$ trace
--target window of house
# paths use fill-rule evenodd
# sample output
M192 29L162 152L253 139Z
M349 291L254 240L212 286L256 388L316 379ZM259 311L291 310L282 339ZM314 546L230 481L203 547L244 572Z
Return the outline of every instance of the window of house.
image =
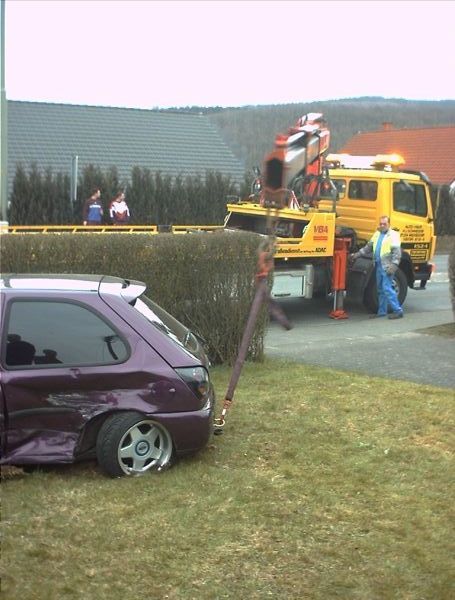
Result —
M421 216L427 216L427 204L425 190L423 185L409 183L404 181L393 183L393 206L395 211Z
M76 303L49 301L14 301L11 306L8 322L5 361L7 366L41 366L60 365L65 366L110 364L124 361L128 356L127 346L116 331L102 318L87 308Z
M373 201L377 199L378 184L376 181L366 180L351 180L349 183L348 194L350 199L368 200Z

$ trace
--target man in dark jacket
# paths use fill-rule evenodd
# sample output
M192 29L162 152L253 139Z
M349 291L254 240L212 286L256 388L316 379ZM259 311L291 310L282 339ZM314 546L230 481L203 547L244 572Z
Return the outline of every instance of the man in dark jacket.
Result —
M101 193L99 188L95 188L93 191L91 196L85 201L83 209L83 225L98 225L102 224L103 210L100 200Z

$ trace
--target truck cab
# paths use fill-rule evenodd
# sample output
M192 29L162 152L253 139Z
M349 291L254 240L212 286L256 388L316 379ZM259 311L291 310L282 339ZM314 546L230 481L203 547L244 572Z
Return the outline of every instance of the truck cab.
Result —
M355 156L339 154L329 154L326 158L330 176L338 191L338 198L336 209L338 226L351 227L355 232L358 247L363 246L371 237L376 229L380 216L389 215L392 228L400 232L403 253L400 268L406 276L408 286L412 288L416 281L420 281L420 287L424 287L431 275L432 266L430 262L434 254L436 239L434 232L434 223L430 192L430 182L423 173L403 170L404 160L398 155ZM331 203L321 200L319 209L331 210Z

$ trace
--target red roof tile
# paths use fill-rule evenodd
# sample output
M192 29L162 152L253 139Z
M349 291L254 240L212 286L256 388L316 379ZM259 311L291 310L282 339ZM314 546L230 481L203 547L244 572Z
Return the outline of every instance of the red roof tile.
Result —
M405 159L405 168L422 171L428 176L433 184L448 184L455 179L455 125L435 127L406 129L396 129L390 128L390 124L384 124L385 129L372 132L361 132L357 134L347 142L340 152L356 155L368 155L398 153Z

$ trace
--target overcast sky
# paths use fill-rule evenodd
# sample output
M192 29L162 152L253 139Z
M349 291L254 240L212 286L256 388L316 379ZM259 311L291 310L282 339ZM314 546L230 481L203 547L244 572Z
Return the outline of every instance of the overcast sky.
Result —
M234 106L301 102L349 97L376 96L437 100L455 98L455 1L353 1L197 1L50 0L6 0L6 94L8 99L143 108L182 106Z

